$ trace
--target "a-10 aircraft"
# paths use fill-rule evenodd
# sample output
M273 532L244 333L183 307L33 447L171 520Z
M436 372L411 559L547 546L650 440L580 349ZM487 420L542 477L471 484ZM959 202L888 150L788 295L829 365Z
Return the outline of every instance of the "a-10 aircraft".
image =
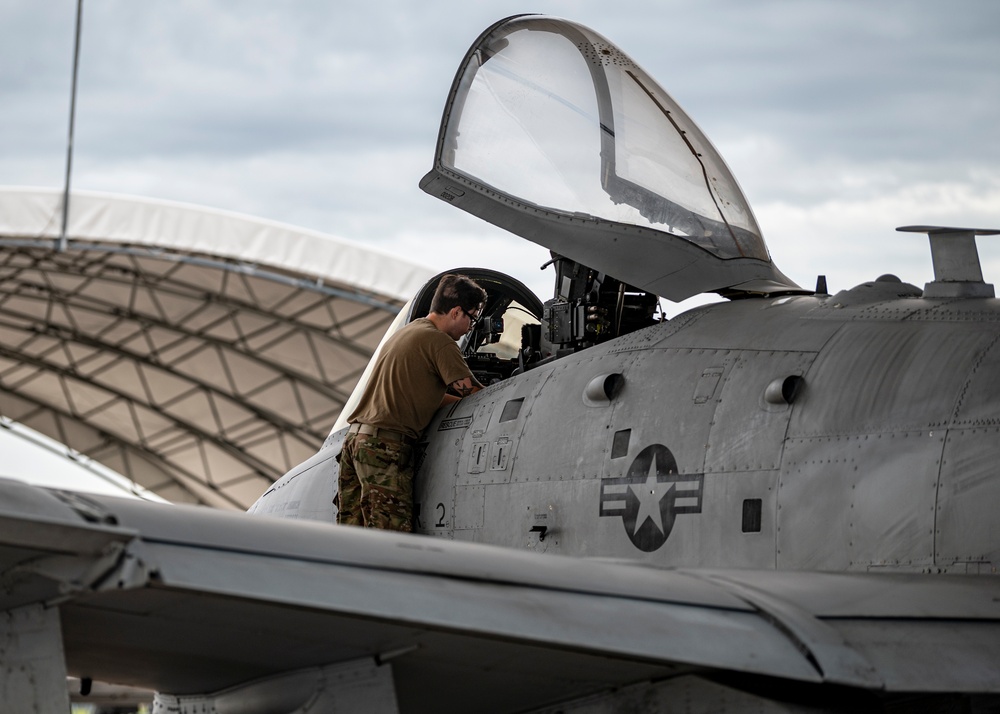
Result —
M798 287L774 266L748 204L718 153L670 96L618 48L588 28L549 16L517 16L491 26L468 51L448 96L433 169L420 184L426 192L552 250L556 293L544 304L513 277L461 266L490 293L482 321L463 343L470 365L486 389L439 412L424 434L416 488L418 536L332 526L343 416L320 452L275 483L245 515L1 485L5 681L0 684L3 710L59 711L46 696L67 675L157 689L156 712L451 712L988 711L1000 706L1000 304L981 274L974 236L995 231L911 226L928 235L936 278L921 288L888 274L835 294ZM657 317L658 296L679 300L704 291L730 298L665 320ZM428 311L434 279L405 308L390 331Z

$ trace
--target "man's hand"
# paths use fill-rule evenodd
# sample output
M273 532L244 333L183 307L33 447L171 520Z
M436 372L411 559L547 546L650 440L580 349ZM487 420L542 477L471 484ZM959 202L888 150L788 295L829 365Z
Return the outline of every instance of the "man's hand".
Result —
M442 405L453 403L463 398L483 389L483 385L476 380L474 376L470 376L465 378L451 383L448 387L448 392L443 396Z

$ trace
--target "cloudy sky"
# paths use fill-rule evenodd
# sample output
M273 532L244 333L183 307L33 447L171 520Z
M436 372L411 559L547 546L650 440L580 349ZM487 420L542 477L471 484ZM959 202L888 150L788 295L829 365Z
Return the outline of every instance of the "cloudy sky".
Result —
M386 248L437 270L472 263L509 272L548 298L552 277L537 270L548 254L425 195L416 185L430 165L444 100L461 56L483 28L502 17L526 11L553 14L583 22L617 44L667 89L709 136L736 174L757 216L777 265L807 288L823 272L834 292L890 271L919 286L932 278L927 238L894 232L897 225L925 223L1000 229L1000 4L994 0L673 0L486 2L375 0L354 3L191 0L85 0L78 95L73 187L198 203L298 225ZM63 186L76 2L72 0L4 0L0 5L0 185ZM1000 241L980 238L987 280L1000 284Z

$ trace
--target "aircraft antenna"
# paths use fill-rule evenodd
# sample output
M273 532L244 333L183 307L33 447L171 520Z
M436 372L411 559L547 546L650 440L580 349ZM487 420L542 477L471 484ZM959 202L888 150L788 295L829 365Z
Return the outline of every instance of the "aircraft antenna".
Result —
M923 297L972 297L995 298L994 286L984 282L975 236L998 235L1000 230L919 225L897 227L897 231L906 232L925 233L929 236L935 280L925 285Z
M70 196L70 187L75 118L76 93L79 59L79 54L81 31L82 9L83 0L77 0L77 8L72 79L66 167L62 212L62 220L60 236L58 242L58 248L60 252L65 251L68 245L67 232Z

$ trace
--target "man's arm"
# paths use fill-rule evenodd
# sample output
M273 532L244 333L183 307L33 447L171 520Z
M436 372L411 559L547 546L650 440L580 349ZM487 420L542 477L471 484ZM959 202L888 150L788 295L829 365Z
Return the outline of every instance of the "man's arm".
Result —
M483 389L483 385L476 380L474 376L469 376L460 380L456 380L448 386L448 390L442 400L442 405L450 404Z

